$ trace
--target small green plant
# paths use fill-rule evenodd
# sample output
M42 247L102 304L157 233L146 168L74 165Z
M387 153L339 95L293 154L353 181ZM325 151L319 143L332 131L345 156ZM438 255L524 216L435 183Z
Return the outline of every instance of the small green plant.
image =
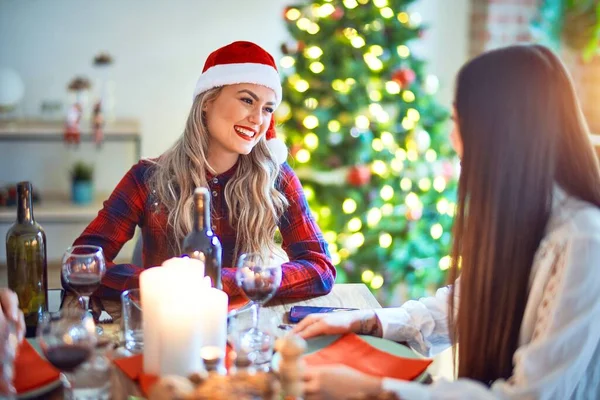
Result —
M82 161L77 161L74 165L71 171L71 177L73 182L88 181L92 181L93 177L94 168L92 164L89 164Z

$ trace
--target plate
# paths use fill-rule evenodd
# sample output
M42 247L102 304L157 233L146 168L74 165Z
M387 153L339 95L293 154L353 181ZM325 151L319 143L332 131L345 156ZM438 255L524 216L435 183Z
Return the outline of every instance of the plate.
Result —
M16 397L19 399L28 399L38 397L51 391L61 386L61 382L60 377L55 380L45 385L39 387L20 394ZM28 340L32 347L44 358L42 351L37 340Z
M397 356L412 359L423 359L425 358L408 347L390 340L366 335L357 335L363 340L375 348L381 351ZM328 335L312 338L307 340L307 349L305 353L307 355L315 352L328 346L342 336L340 335ZM280 359L280 353L274 353L272 361L272 367L277 372ZM425 381L428 375L426 370L423 373L412 381L422 382Z

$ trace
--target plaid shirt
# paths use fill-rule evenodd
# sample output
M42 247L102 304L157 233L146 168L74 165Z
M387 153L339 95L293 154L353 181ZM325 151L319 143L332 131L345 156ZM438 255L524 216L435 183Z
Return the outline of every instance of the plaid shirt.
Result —
M103 248L107 264L107 270L96 295L107 298L117 298L123 290L139 286L139 275L146 268L161 265L163 261L178 255L172 241L174 235L167 223L167 212L147 185L147 180L152 164L146 160L142 160L129 170L106 201L97 216L75 241L73 245L96 245ZM279 298L303 298L326 294L332 289L336 274L328 253L328 246L310 211L299 180L289 165L285 162L282 166L277 188L288 198L289 206L278 224L283 240L283 247L290 261L282 265L283 276L281 286L276 295ZM223 267L222 274L223 288L231 297L242 293L235 283L235 270L233 263L236 234L228 220L228 211L224 196L225 186L235 171L237 166L218 176L208 175L209 188L212 194L212 228L221 241L223 250L222 263ZM133 237L136 226L141 228L143 244L143 266L128 264L117 264L113 262L123 245Z

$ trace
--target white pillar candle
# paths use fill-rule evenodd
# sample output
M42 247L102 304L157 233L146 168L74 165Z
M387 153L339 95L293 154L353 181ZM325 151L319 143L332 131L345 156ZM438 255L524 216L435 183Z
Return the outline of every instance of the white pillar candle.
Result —
M143 328L144 348L143 347L144 373L158 375L160 364L160 332L159 328L161 324L161 300L164 296L163 294L164 286L162 285L166 276L166 271L160 267L154 267L143 271L140 275L140 283L142 307Z
M224 368L224 361L226 353L227 329L228 295L224 292L214 288L204 288L201 292L202 302L200 309L200 328L202 339L202 346L204 353L209 352L214 353L215 351L220 353L222 368Z

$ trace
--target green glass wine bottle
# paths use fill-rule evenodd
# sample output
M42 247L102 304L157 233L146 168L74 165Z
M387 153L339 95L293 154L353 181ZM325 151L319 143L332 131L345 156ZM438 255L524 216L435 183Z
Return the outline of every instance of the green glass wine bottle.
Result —
M20 182L17 186L17 220L7 232L6 243L8 286L18 295L19 305L25 316L27 337L34 337L40 315L48 309L47 302L47 261L46 236L44 230L34 219L32 203L32 187L30 182Z

